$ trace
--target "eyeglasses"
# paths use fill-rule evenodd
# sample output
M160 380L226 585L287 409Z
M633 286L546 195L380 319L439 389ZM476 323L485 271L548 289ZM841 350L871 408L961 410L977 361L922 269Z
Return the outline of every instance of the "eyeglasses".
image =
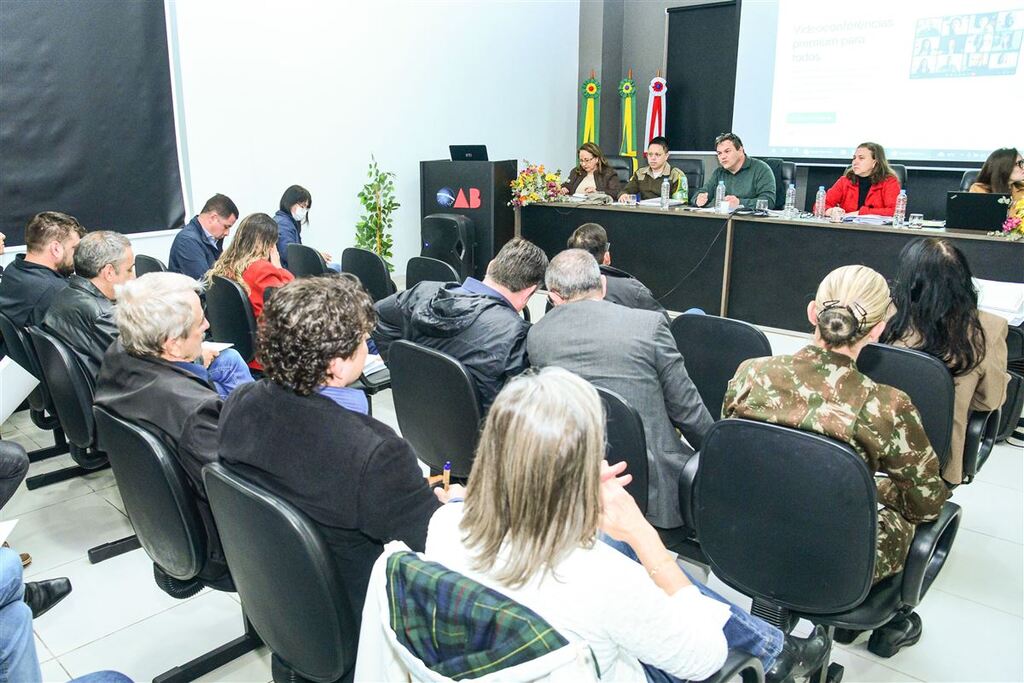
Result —
M1015 161L1015 166L1023 170L1024 170L1024 159L1019 159Z

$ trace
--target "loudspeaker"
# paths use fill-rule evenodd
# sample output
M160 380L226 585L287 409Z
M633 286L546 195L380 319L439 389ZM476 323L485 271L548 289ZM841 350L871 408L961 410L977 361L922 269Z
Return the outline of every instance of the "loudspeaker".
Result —
M446 262L454 268L462 279L474 274L475 268L475 228L472 220L460 214L432 214L423 218L421 226L421 256L431 257Z

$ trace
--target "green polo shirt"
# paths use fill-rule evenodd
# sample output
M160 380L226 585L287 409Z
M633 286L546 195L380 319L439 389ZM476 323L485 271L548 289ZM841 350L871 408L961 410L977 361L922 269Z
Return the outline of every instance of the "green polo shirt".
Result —
M748 155L743 165L736 173L732 173L719 166L712 172L699 192L692 194L693 200L701 192L708 192L708 201L704 206L713 206L718 181L724 181L727 195L735 195L743 206L753 209L758 199L767 199L770 207L774 209L776 194L775 176L770 167L763 161L753 158Z

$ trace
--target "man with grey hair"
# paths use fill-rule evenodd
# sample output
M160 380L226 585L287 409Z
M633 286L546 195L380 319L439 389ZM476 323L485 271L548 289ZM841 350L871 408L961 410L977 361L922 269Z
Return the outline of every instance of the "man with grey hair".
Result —
M567 249L552 259L546 272L546 284L555 307L530 329L526 349L535 367L559 366L577 374L599 387L616 392L638 411L643 422L648 451L649 471L648 518L654 526L667 529L683 526L677 495L680 472L713 422L688 374L665 317L659 312L629 308L604 300L605 282L597 262L589 252L581 249ZM677 428L687 440L681 442Z
M110 231L95 231L82 238L74 254L75 273L69 276L68 286L57 293L42 322L43 327L70 347L90 375L96 378L104 354L117 335L117 327L114 318L115 287L135 277L134 268L134 255L130 241L121 234Z

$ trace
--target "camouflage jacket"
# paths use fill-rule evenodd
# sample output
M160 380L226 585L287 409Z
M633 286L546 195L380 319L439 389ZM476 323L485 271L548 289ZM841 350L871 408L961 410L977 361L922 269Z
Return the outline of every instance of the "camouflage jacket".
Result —
M939 463L924 431L919 413L905 393L890 386L877 384L857 370L855 362L847 356L810 345L793 355L751 359L742 364L729 384L721 415L776 423L822 434L850 445L865 461L872 471L888 475L876 480L878 503L884 507L879 516L879 534L875 578L879 580L902 569L916 523L935 519L949 493L940 476Z

